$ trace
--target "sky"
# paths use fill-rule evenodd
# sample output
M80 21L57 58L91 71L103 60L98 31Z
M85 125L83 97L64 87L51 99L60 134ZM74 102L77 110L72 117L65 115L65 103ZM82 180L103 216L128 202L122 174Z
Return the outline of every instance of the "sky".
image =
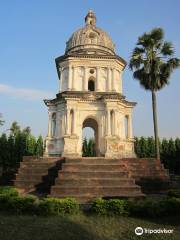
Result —
M47 108L42 99L54 98L58 90L59 83L54 60L55 58L64 54L65 44L73 32L84 25L84 18L90 8L95 12L97 19L97 26L109 33L116 46L116 53L129 62L130 56L139 36L155 27L162 27L165 32L165 39L172 42L175 48L176 56L180 58L180 16L179 12L180 6L180 0L174 0L170 1L162 0L153 0L149 1L145 0L132 1L110 0L65 0L33 0L29 1L19 0L7 1L0 1L0 114L1 112L5 121L4 126L0 128L0 132L7 132L12 122L17 121L22 128L30 126L33 134L37 136L40 134L46 136L47 132L48 120ZM158 112L159 134L161 138L180 137L180 68L171 75L170 84L157 94L158 108ZM153 127L151 101L151 94L140 87L139 83L132 78L132 72L126 67L123 76L123 93L127 99L138 103L134 110L133 119L133 130L135 136L153 136Z

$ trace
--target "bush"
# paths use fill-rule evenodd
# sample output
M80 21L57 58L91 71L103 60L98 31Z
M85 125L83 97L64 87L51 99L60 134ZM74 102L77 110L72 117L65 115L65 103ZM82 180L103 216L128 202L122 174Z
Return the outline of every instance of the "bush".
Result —
M180 189L173 189L168 191L168 196L171 197L180 198Z
M75 199L71 198L57 199L59 198L47 198L41 201L40 202L38 208L38 213L41 215L57 215L72 214L77 213L79 210L79 205Z
M36 198L29 196L14 196L2 194L0 196L0 210L5 211L11 212L14 213L31 213L35 212L36 208L36 206L35 202Z
M4 187L0 187L0 195L17 196L18 196L18 192L16 188L9 186L2 186Z
M101 198L98 198L93 202L91 207L91 211L99 215L128 215L128 208L127 201L125 200L115 199L105 200Z
M150 199L138 201L137 202L133 201L132 201L128 203L130 215L132 216L143 217L159 217L173 215L179 215L180 213L180 199L178 198L168 198L158 201L152 200Z
M98 198L96 199L92 202L91 209L92 212L97 214L100 215L106 215L108 211L107 210L107 203L106 203L107 201L101 198Z

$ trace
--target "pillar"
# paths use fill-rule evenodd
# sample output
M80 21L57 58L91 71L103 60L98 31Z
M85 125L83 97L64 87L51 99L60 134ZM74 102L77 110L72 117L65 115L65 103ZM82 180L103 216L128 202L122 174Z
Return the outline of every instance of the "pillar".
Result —
M75 67L72 66L72 90L75 90Z
M49 112L48 115L49 115L48 126L48 137L49 137L53 136L51 135L52 131L51 132L52 126L52 112Z
M107 116L106 114L107 120L107 135L110 135L110 129L111 131L110 124L110 111L108 108L107 112Z
M69 66L68 79L68 90L71 90L72 88L72 68L73 67Z
M108 68L108 79L107 83L108 81L107 88L108 88L107 91L111 91L111 70L112 69Z
M115 77L116 69L113 68L112 71L112 91L116 91L115 86Z
M87 67L84 67L84 77L83 81L84 79L83 84L83 89L84 91L88 91L88 84L87 73L87 69L88 71Z
M100 91L100 68L98 67L96 67L96 87L95 91L98 91L96 92Z
M70 109L67 109L66 112L66 135L69 135L70 133Z
M56 114L56 131L55 136L59 138L60 136L60 126L61 128L60 123L60 114L59 110Z
M132 138L132 116L130 113L128 116L128 138Z

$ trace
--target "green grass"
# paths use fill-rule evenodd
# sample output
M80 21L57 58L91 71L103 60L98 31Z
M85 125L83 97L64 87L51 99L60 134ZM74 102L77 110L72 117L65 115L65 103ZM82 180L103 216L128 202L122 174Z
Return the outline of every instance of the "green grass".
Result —
M76 215L72 216L68 216L44 217L37 216L19 215L9 215L0 213L0 239L5 240L74 240L125 240L148 239L155 240L153 239L162 240L180 240L180 218L176 217L173 217L166 219L145 220L127 217L102 217L93 215L87 216L83 214ZM159 228L174 229L174 233L169 235L167 234L147 234L140 236L136 236L134 233L134 229L138 226L154 229Z

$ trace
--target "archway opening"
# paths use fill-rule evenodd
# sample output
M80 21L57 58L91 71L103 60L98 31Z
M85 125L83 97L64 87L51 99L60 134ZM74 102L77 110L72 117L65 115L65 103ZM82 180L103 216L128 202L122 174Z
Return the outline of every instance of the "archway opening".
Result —
M91 91L95 91L95 84L94 80L90 79L88 82L88 90Z
M93 157L98 156L98 151L99 153L98 146L98 126L97 121L91 118L87 118L83 123L82 129L83 127L82 136L83 140L82 149L82 155L85 157Z

